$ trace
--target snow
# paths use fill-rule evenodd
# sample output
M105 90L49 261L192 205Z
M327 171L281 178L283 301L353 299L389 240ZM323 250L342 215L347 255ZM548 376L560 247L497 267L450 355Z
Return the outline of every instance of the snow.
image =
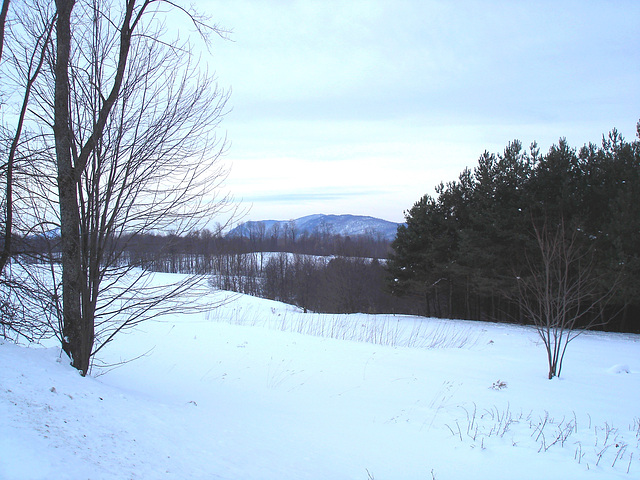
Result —
M122 336L104 349L91 376L83 378L66 361L57 347L17 346L7 342L0 344L0 479L362 479L578 479L640 479L640 336L590 332L576 338L569 346L561 379L547 380L545 350L534 330L522 326L396 316L306 314L286 304L241 295L207 315L177 315L150 321ZM213 292L210 299L219 301L224 292Z

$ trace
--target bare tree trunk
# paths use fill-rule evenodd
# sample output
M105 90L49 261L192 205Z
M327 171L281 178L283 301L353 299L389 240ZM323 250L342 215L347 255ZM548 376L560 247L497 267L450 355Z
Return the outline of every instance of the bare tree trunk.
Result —
M76 173L73 166L70 123L69 90L69 63L71 44L71 16L75 0L56 0L57 14L56 33L57 33L56 48L54 114L54 130L60 217L62 265L63 313L63 332L62 347L72 360L72 365L84 374L88 371L93 332L82 315L81 294L84 282L81 264L80 239L80 218L77 195L77 186Z
M0 60L2 56L4 44L5 28L5 24L7 16L10 0L3 0L2 7L0 11Z
M7 162L6 197L6 204L4 242L2 253L0 255L0 273L3 272L11 250L11 239L12 233L11 229L12 223L12 206L11 202L13 181L12 176L12 171L13 163L10 156ZM2 8L0 12L0 59L1 61L4 46L5 26L10 0L3 0Z

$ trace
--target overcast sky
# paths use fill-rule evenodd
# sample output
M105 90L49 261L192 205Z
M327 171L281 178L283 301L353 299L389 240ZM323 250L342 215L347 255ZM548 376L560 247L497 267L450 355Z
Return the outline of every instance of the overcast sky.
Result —
M636 123L640 118L640 1L437 1L421 0L355 1L199 0L198 9L209 14L213 21L232 31L231 41L215 41L207 63L217 74L219 86L232 89L231 110L222 125L232 145L226 157L233 168L226 185L234 196L251 208L245 220L290 219L314 213L371 215L396 222L425 193L433 194L437 183L456 179L464 167L473 167L484 150L499 152L513 139L520 139L526 147L535 139L544 153L563 135L573 147L600 140L602 135L615 127L629 140L634 140Z

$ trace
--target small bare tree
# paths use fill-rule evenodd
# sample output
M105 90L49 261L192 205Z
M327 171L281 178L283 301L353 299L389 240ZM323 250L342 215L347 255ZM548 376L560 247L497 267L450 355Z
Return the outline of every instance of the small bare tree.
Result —
M606 319L603 315L604 306L612 294L615 284L603 291L602 284L594 273L591 253L578 245L578 229L567 232L563 220L554 228L550 228L546 221L542 227L533 226L537 248L537 256L527 256L527 272L525 276L517 277L519 289L518 299L523 314L534 325L542 340L546 350L549 370L547 378L559 377L568 344L586 330L606 324Z
M0 203L0 212L2 235L0 239L0 335L13 339L23 338L29 341L36 341L51 334L41 320L44 316L42 310L34 308L35 304L41 306L48 302L36 285L37 281L28 278L27 272L18 265L20 258L16 257L16 251L23 250L25 245L15 245L16 239L32 233L29 229L32 224L31 210L25 200L28 196L26 185L33 174L34 153L27 146L37 133L27 127L31 97L37 81L44 67L54 25L54 13L50 10L37 8L31 10L20 2L9 9L10 0L4 0L0 14L0 53L2 81L1 85L3 100L3 123L0 127L0 178L3 185ZM16 263L16 268L12 268L12 263Z

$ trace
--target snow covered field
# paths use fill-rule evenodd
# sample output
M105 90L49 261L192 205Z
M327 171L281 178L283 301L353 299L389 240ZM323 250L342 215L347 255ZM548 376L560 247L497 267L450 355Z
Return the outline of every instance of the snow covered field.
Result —
M113 368L95 368L92 377L82 378L61 358L59 349L0 344L0 479L220 479L264 480L337 479L381 480L514 479L640 479L640 336L588 332L570 343L561 378L548 381L545 351L534 330L520 326L388 316L305 314L288 305L240 295L235 300L207 315L164 317L117 338L98 359L106 365L141 357Z

